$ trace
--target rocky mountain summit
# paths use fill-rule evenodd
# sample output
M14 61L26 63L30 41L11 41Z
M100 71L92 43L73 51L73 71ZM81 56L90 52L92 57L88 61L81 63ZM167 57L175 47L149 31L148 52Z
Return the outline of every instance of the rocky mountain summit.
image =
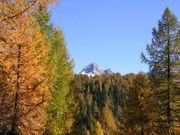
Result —
M108 74L106 75L110 74L113 74L112 70L108 68L109 69L104 70L95 63L92 63L90 64L83 69L80 73L81 74L85 74L89 76L93 76L92 77L97 75L101 75Z

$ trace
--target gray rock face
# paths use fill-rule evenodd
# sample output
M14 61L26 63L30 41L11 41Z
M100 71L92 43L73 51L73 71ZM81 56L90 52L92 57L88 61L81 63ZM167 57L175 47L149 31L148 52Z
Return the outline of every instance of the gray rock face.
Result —
M108 68L107 70L104 70L105 74L113 74L112 70Z
M113 74L112 70L110 69L104 70L97 65L98 64L92 63L91 64L85 67L80 73L81 74L85 74L89 76L101 75L106 74Z

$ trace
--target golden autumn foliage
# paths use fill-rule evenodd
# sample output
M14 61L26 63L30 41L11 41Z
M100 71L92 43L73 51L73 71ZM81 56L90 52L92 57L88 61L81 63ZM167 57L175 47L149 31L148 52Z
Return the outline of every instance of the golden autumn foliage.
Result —
M146 46L147 56L142 52L141 58L144 63L148 64L151 73L150 78L152 85L152 90L154 94L154 101L157 103L155 107L156 121L158 132L158 134L165 134L170 135L179 134L180 124L180 100L179 96L180 84L180 56L180 28L179 21L175 14L171 12L171 10L167 7L164 11L162 16L158 22L158 28L153 28L152 33L152 42Z
M88 129L86 132L86 135L91 135Z
M0 8L1 6L0 10L1 14L0 17L0 21L9 21L15 18L17 18L22 15L25 14L25 15L30 14L37 12L40 8L46 5L53 4L59 0L1 0L0 3Z
M100 121L101 124L104 131L104 135L114 135L117 130L116 121L111 110L110 110L108 106L106 106L103 108L102 115Z
M99 121L96 122L96 126L95 129L96 127L95 131L95 135L104 135L103 130L100 123L99 122Z
M130 88L127 94L127 98L125 102L124 115L124 127L125 125L124 132L125 130L124 134L132 135L135 134L147 134L145 133L153 134L153 132L155 126L149 121L153 121L155 118L155 116L153 112L153 104L154 106L153 100L151 97L153 96L151 91L149 81L147 78L148 77L141 74L139 74L134 78L133 83L130 87Z
M12 134L16 133L26 135L36 135L43 134L45 121L46 121L46 114L43 108L46 106L50 96L47 85L47 74L45 68L44 62L46 61L47 51L48 50L47 46L43 40L41 32L39 27L35 21L32 12L36 12L42 5L50 4L56 1L42 0L36 0L32 1L28 0L7 0L0 2L0 47L1 75L0 75L2 82L0 82L1 87L0 94L0 126L4 127L2 129L5 133L5 130Z

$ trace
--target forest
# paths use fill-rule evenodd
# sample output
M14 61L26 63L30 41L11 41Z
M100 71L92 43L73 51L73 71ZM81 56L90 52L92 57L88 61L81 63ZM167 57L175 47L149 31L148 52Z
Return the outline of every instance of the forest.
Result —
M148 74L141 72L137 74L131 73L124 75L117 73L110 75L105 75L90 77L86 75L78 74L74 74L74 69L75 61L71 59L67 49L67 44L61 27L56 27L50 22L51 14L48 7L58 2L58 0L1 0L0 3L0 135L180 135L180 24L176 16L172 13L170 9L166 8L156 27L152 29L152 39L150 44L146 46L146 52L142 52L140 60L149 66L149 70Z

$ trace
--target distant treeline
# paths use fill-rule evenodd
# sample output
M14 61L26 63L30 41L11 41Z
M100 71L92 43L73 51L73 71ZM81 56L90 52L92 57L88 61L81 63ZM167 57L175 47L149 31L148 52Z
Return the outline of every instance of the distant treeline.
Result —
M152 36L153 36L151 45L150 43L146 48L148 56L143 53L141 55L142 62L148 64L150 72L146 76L142 73L136 74L130 74L123 76L119 74L90 77L83 75L75 75L77 97L79 101L80 112L77 120L78 130L77 134L86 135L180 135L180 61L180 26L178 21L174 14L170 12L170 8L166 8L162 17L158 23L158 28L153 28Z
M119 125L122 121L123 117L122 116L122 111L124 107L125 99L127 98L125 98L130 86L133 82L133 78L137 75L131 74L124 76L119 75L121 74L115 74L113 75L105 75L101 76L89 77L86 75L76 75L75 78L76 86L75 90L77 93L77 97L79 102L80 110L79 117L77 123L79 133L76 134L80 134L84 135L89 134L95 134L99 135L101 130L105 133L107 134L109 133L113 134L118 133L119 129Z
M162 119L166 117L162 115L159 117L158 109L159 105L155 97L156 97L155 93L151 87L152 85L151 81L150 76L141 73L137 74L128 74L123 76L119 74L108 75L89 77L86 75L75 75L76 89L80 110L79 108L79 117L77 117L75 124L76 129L79 129L73 134L82 135L115 135L154 134L166 134L167 130L166 121ZM175 126L180 122L176 121L171 121L176 125L173 125L173 131L175 135L179 133L179 128Z

